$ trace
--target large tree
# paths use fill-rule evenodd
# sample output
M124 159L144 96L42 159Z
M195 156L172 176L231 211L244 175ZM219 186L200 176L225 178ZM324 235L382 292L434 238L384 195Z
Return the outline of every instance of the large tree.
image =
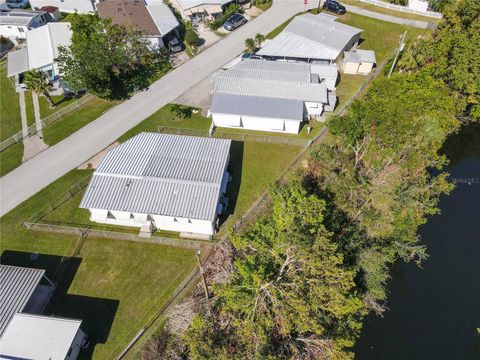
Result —
M82 15L74 14L71 21L72 37L71 45L67 48L63 46L57 59L60 68L64 73L64 78L72 89L86 88L91 92L100 97L113 99L127 97L133 90L144 88L162 71L171 66L161 50L152 48L142 34L124 26L114 25L108 20L101 19L96 15Z
M328 194L335 205L365 236L356 238L354 242L347 245L346 253L354 253L362 273L368 297L372 300L384 300L386 296L384 285L388 277L387 265L400 256L405 259L420 260L425 257L424 247L418 246L417 228L426 221L426 216L437 212L438 195L449 191L451 187L441 169L447 160L438 153L447 136L457 129L459 123L454 117L455 109L454 104L445 85L423 72L410 75L398 75L388 79L379 79L372 86L363 100L354 103L346 115L333 117L328 124L333 140L321 146L311 159L311 174L322 193Z
M235 249L234 272L229 282L215 288L216 299L213 310L196 318L186 336L192 359L216 358L233 359L319 359L348 358L349 354L342 349L352 346L360 327L360 321L363 311L363 301L356 295L354 280L355 272L344 266L342 255L337 249L323 223L324 219L325 202L314 195L310 195L297 183L277 189L273 196L272 215L258 222L252 230L240 235L233 236L232 242Z
M420 41L416 41L403 53L399 63L399 71L427 70L436 78L446 83L458 105L458 112L461 118L467 120L480 120L480 0L459 0L457 1L449 1L445 7L443 20L435 31L432 36Z

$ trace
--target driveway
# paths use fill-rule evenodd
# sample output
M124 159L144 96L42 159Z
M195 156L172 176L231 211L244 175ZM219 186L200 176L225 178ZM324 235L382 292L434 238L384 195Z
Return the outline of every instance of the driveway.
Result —
M301 0L274 0L273 6L266 12L235 31L232 34L177 68L150 86L148 90L141 92L110 110L97 119L59 143L53 146L31 159L0 179L0 192L1 196L0 215L3 215L24 201L49 184L89 159L113 142L120 136L165 105L173 100L218 69L244 50L244 40L258 33L266 34L306 7ZM306 6L314 7L315 3Z

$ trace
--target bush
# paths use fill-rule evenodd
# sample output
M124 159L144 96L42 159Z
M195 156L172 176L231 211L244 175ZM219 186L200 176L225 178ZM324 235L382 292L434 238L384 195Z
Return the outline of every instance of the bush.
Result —
M216 30L221 27L228 18L237 13L239 13L243 12L243 11L240 6L236 4L232 4L224 11L223 15L215 19L208 23L209 28L212 30Z
M196 48L197 44L198 46L199 37L197 33L192 29L190 31L190 29L186 32L184 40L187 42L188 46L189 45Z

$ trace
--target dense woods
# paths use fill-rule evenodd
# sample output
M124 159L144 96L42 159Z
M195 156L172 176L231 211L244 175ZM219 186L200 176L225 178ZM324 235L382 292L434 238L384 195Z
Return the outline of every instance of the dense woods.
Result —
M351 349L360 331L364 316L371 310L379 314L386 310L387 293L386 286L391 265L398 260L420 262L429 256L418 235L418 227L438 211L437 205L440 194L447 194L453 188L442 169L448 160L439 151L449 135L457 131L463 120L478 119L480 58L478 48L480 41L479 15L480 4L474 0L451 1L445 8L445 20L431 37L415 41L402 55L397 72L390 78L382 77L374 81L364 98L353 103L346 115L332 117L327 124L329 131L328 139L314 149L297 174L297 179L271 190L271 213L261 219L249 230L241 234L232 234L227 275L213 285L214 298L198 306L188 329L181 335L172 335L161 351L165 358L218 359L348 359L353 357ZM168 351L169 346L176 346L176 351Z

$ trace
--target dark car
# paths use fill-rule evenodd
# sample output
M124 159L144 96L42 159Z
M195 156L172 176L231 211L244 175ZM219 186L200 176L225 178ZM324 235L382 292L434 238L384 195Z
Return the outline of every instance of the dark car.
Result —
M223 25L224 28L229 31L232 31L246 23L247 23L247 19L241 14L237 13L230 17Z
M342 15L346 13L346 10L345 6L334 0L328 0L324 3L323 8L326 10L333 12L337 14Z
M175 37L173 37L173 38L169 40L167 44L168 48L171 52L176 53L181 52L183 49L181 44L179 40Z

